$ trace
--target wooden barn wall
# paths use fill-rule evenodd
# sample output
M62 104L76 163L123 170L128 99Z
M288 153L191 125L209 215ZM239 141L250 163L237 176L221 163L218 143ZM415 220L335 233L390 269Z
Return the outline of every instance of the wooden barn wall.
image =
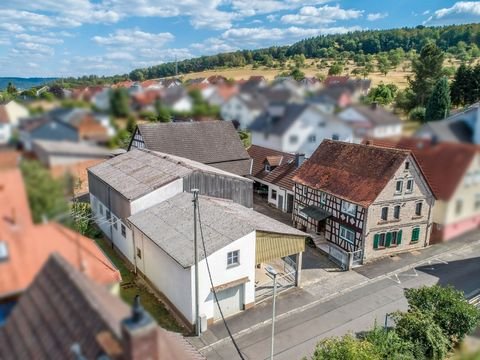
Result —
M201 172L196 171L191 174L184 177L184 191L189 192L193 189L199 189L199 194L203 195L228 199L247 207L252 208L253 206L253 182L246 179L244 180L221 175Z

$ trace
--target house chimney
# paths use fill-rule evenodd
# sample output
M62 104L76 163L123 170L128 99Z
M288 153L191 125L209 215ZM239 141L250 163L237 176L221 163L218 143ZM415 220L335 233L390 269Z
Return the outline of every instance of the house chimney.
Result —
M134 360L141 360L145 359L152 360L159 360L159 353L158 328L155 321L153 319L144 309L141 304L139 295L136 295L133 303L131 316L122 321L122 339L125 359Z
M300 167L304 161L305 159L305 154L297 153L295 155L295 164L296 168Z

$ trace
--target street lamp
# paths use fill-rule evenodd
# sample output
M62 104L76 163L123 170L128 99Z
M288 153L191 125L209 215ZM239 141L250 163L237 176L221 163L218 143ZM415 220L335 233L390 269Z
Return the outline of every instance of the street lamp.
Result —
M271 354L270 359L273 360L274 352L274 334L275 320L276 290L276 278L278 274L278 273L272 266L268 265L265 268L265 269L269 275L273 277L273 304L272 321L272 325L271 346Z

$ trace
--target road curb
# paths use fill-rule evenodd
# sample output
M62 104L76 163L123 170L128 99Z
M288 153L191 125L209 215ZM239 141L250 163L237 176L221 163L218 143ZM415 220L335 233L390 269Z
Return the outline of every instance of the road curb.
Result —
M384 279L388 278L393 275L401 273L412 269L446 254L458 251L470 246L472 246L480 244L480 239L463 245L455 249L450 249L414 263L400 268L385 274L380 275L374 278L363 281L357 284L335 292L324 297L313 301L309 303L283 313L276 316L276 321L286 318L294 314L302 312L321 303L328 301L336 297L353 291L368 284L372 284ZM232 335L236 340L246 334L256 330L272 323L272 319L268 319L232 334ZM227 341L231 341L230 337L225 337L210 344L198 349L199 352L203 352L211 349Z

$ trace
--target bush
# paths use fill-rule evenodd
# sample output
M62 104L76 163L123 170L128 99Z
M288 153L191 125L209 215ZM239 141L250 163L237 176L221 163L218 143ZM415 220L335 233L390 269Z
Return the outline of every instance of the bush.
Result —
M441 328L434 320L430 314L422 312L418 310L410 310L407 312L399 312L392 315L396 323L395 331L401 339L408 341L424 350L423 351L426 358L434 360L443 360L451 348L447 336L443 333Z
M416 360L417 358L414 353L414 345L410 342L400 338L395 330L389 330L375 325L373 330L370 331L365 334L364 339L371 343L375 348L381 359L390 360Z
M369 342L365 340L358 340L351 335L347 335L341 338L328 338L323 340L318 343L311 360L381 360L380 355L376 353L375 347Z
M424 122L425 120L425 115L426 109L423 107L416 107L409 112L409 119L413 121Z

